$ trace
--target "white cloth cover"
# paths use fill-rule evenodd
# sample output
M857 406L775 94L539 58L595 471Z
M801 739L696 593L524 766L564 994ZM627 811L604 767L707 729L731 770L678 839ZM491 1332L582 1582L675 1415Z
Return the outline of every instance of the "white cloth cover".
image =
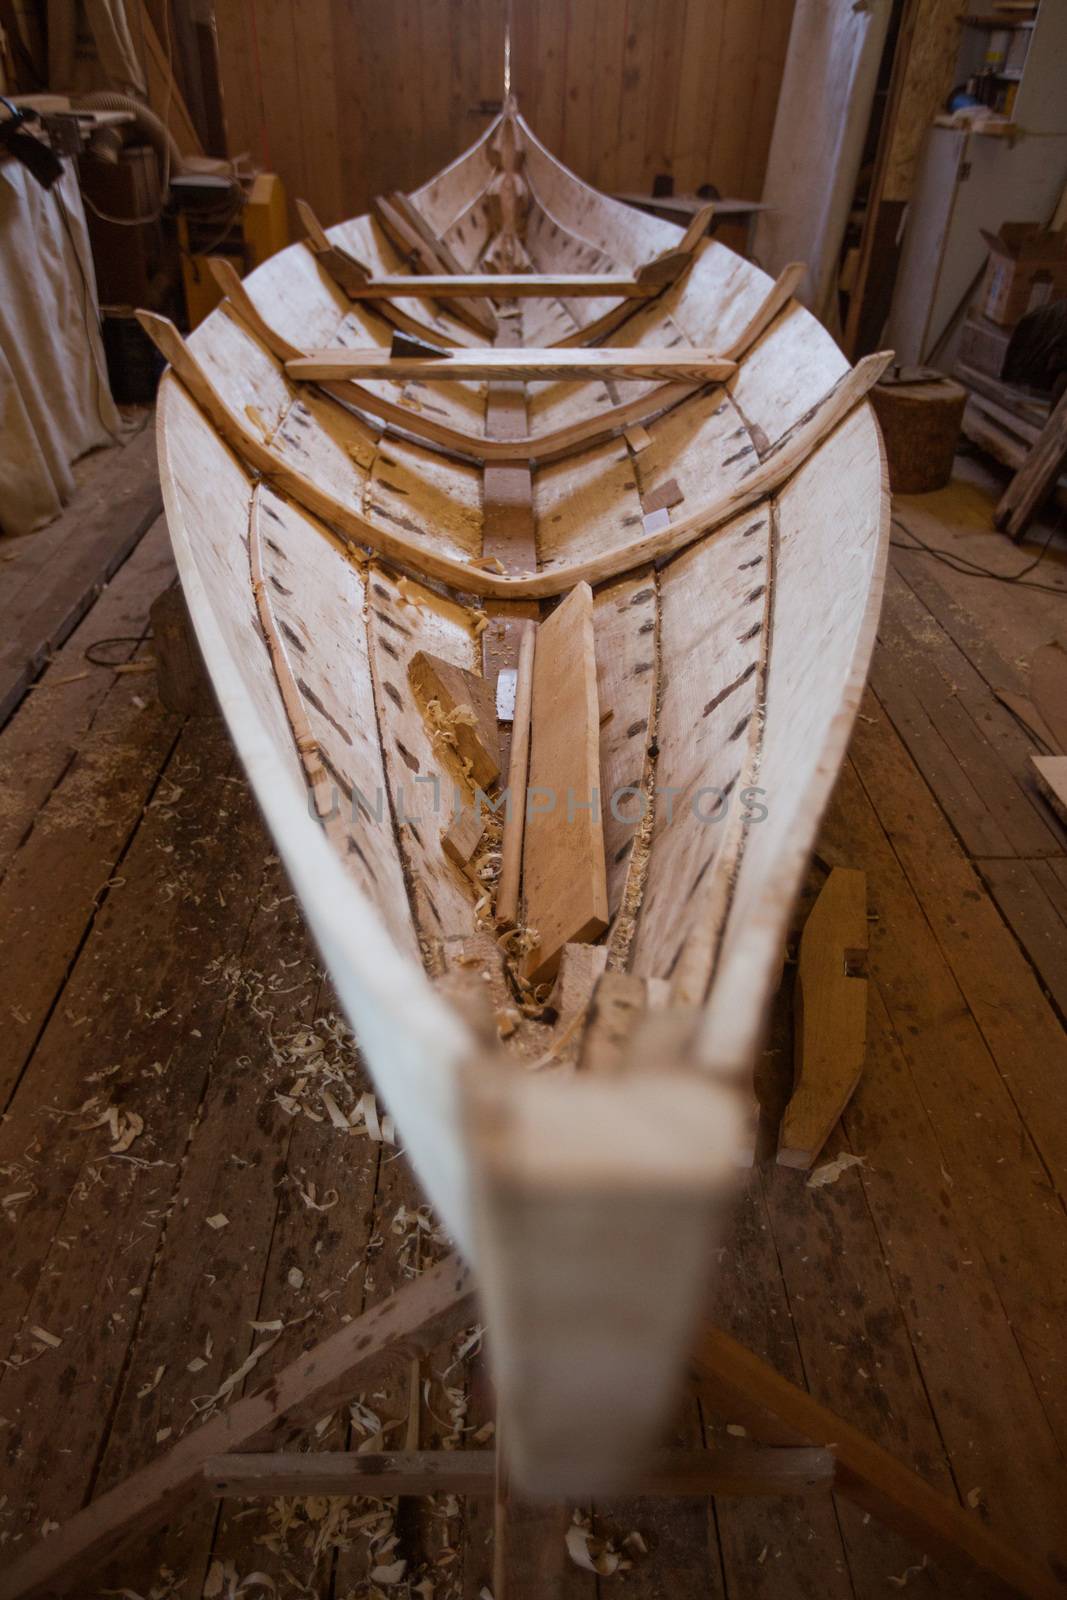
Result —
M95 278L82 204L73 163L65 160L63 175L51 191L45 191L19 162L0 162L0 530L8 534L25 534L54 519L75 489L70 463L92 448L115 441L122 423L110 393L99 330Z

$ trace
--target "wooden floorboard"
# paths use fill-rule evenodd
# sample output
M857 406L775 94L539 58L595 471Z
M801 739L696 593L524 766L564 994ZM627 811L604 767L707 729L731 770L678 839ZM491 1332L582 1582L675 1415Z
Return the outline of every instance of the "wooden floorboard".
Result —
M154 430L147 426L106 457L99 468L101 491L97 496L76 497L58 521L39 535L50 547L50 560L39 562L34 544L18 552L4 578L16 591L4 596L5 633L0 655L0 727L7 720L54 650L61 646L160 513L163 505L157 474Z
M171 1442L257 1349L258 1361L231 1389L246 1393L306 1345L373 1304L444 1248L401 1153L334 1126L323 1089L346 1111L368 1085L218 720L171 718L157 707L153 675L83 671L86 644L124 634L126 655L146 654L147 606L171 573L157 524L78 625L0 736L7 771L0 810L0 993L9 1115L0 1123L0 1204L10 1254L0 1327L0 1458L0 1561ZM773 1163L776 1124L792 1080L791 966L787 966L758 1080L763 1112L759 1154L720 1252L714 1314L724 1327L1033 1555L1067 1562L1061 1519L1067 1425L1064 1170L1067 1166L1067 1040L1063 1025L1067 863L1063 832L1026 780L1031 742L992 691L1024 684L939 584L916 574L914 559L891 587L875 674L804 894L808 905L832 863L866 871L872 912L867 1064L862 1082L822 1159L860 1158L825 1188ZM492 1583L492 1504L203 1505L84 1588L197 1600L206 1583L224 1595L258 1570L281 1596L363 1594L374 1566L405 1559L407 1580L430 1579L435 1600L476 1600ZM977 1600L993 1591L921 1566L922 1555L842 1503L719 1500L713 1503L626 1500L584 1508L617 1546L633 1532L648 1546L619 1585L634 1600L873 1600L899 1588ZM458 1341L321 1423L312 1447L492 1445L484 1355L457 1360ZM565 1559L566 1511L547 1511L527 1523L536 1594L579 1597L611 1589ZM675 1424L681 1442L728 1444L730 1420L689 1403ZM114 1106L118 1132L144 1122L123 1151L105 1117Z

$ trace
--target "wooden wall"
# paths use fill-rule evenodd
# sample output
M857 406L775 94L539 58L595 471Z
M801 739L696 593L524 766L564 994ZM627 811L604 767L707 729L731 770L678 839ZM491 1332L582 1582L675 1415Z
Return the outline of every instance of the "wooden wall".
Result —
M218 0L216 24L229 153L245 150L281 173L289 194L307 197L326 224L363 210L378 191L417 186L470 143L485 126L501 98L505 0ZM655 173L672 172L679 193L713 181L722 193L759 198L794 0L513 0L513 83L530 124L558 156L601 189L649 190Z

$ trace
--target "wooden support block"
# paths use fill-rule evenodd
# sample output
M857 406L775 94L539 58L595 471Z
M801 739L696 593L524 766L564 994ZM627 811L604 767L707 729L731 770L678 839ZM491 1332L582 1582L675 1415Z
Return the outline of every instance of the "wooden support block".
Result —
M795 1006L795 1089L781 1123L777 1160L780 1165L810 1169L853 1093L862 1072L866 1042L867 980L863 975L868 945L866 879L862 871L837 867L830 872L801 935Z
M564 944L593 941L607 928L608 912L603 824L600 812L599 705L594 644L592 590L581 582L540 627L533 676L530 774L523 860L526 926L536 930L540 941L526 962L526 976L537 984L555 976Z
M1067 756L1032 756L1032 761L1039 786L1052 808L1063 821L1067 824Z
M409 668L409 681L424 711L431 702L436 702L444 719L450 719L457 754L462 762L470 761L470 780L485 790L498 779L500 772L499 739L493 688L487 679L420 650L413 656ZM465 715L475 720L464 720Z
M190 1497L202 1491L204 1463L231 1450L263 1451L280 1434L290 1437L311 1428L317 1419L342 1405L361 1389L372 1385L401 1358L428 1353L470 1323L477 1313L472 1280L466 1268L454 1256L424 1270L421 1276L320 1342L273 1375L266 1387L230 1405L223 1413L185 1435L174 1446L70 1517L54 1535L25 1551L0 1573L0 1600L39 1600L71 1590L84 1595L86 1574L116 1554L130 1538L143 1537L174 1518Z
M1062 1600L1063 1588L1050 1571L1016 1552L985 1527L981 1518L934 1489L884 1449L717 1328L706 1327L698 1339L691 1367L698 1391L723 1419L744 1426L751 1437L777 1446L824 1445L836 1459L834 1491L913 1543L915 1549L958 1568L961 1560L997 1577L1014 1592L1038 1600Z
M150 608L158 695L166 709L185 715L218 715L218 705L202 657L181 588L177 584L161 592Z
M736 372L736 363L704 348L610 347L582 348L513 348L449 349L444 357L396 357L380 348L327 348L315 350L285 363L288 376L297 381L367 380L436 381L511 379L525 381L586 381L607 379L639 379L702 384L727 380Z
M652 442L651 436L645 427L638 423L631 427L624 429L624 436L627 444L633 453L637 454L647 448Z
M666 510L683 501L685 497L676 479L672 477L641 495L642 510L646 516L658 510Z
M442 831L441 838L443 851L461 870L466 870L476 855L484 833L484 820L478 808L464 806L446 829Z

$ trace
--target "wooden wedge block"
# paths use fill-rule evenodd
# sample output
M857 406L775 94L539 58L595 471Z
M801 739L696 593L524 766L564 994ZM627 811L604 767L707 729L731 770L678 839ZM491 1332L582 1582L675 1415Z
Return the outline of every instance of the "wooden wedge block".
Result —
M862 1071L866 1042L867 980L859 969L865 967L868 944L866 881L863 871L838 867L831 870L801 935L795 1006L795 1087L779 1131L778 1164L807 1170L811 1167L857 1086Z
M1067 824L1067 756L1032 756L1032 761L1039 786L1052 808L1063 821Z
M523 860L526 926L536 930L540 941L526 961L525 976L537 984L555 976L564 944L593 941L608 927L608 907L603 826L600 813L599 704L594 646L592 590L581 582L539 628L533 675L531 754Z
M444 852L461 870L466 870L477 853L484 833L484 820L479 809L464 807L446 829L442 831L441 840Z
M473 723L456 717L452 722L456 751L461 761L471 761L470 780L484 789L497 780L500 772L499 739L493 690L489 680L426 652L420 651L413 656L409 668L411 686L424 711L431 701L436 701L444 718L448 719L465 706L475 719Z

